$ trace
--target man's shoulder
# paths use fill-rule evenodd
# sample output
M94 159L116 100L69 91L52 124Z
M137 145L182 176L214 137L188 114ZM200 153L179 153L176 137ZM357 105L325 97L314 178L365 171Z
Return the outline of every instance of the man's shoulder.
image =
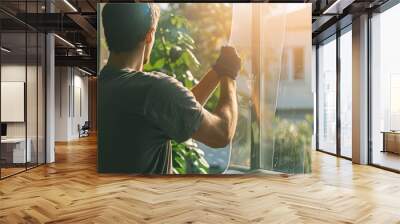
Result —
M159 72L150 72L146 74L148 75L146 76L151 77L155 80L152 81L152 87L150 91L159 97L163 94L162 98L163 97L171 98L168 100L176 99L182 96L186 96L190 91L185 87L184 87L182 83L174 77L166 75L166 74Z
M139 77L147 79L156 80L162 80L171 78L171 77L161 72L155 71L148 72L142 71L131 71L127 69L117 69L111 66L104 66L100 72L100 78L113 79L122 79L126 80L139 78Z
M153 72L144 72L146 75L157 80L159 80L163 82L173 82L178 81L175 78L168 75L164 73L156 71L151 71Z
M153 71L149 72L143 72L144 74L154 78L159 79L170 78L168 77L171 77L166 74L158 71Z
M183 87L181 83L175 78L164 73L156 71L151 71L153 72L145 72L146 76L150 77L156 81L157 81L158 85L161 86L168 86L179 87Z

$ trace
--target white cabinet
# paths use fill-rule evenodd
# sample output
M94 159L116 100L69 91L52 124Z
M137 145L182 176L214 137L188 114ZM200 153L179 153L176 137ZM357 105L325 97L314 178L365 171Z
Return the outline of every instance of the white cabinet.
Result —
M2 147L4 147L11 151L12 151L12 163L20 163L31 162L32 153L31 155L32 142L31 139L27 138L26 151L25 148L25 138L8 138L6 139L2 139L1 141Z

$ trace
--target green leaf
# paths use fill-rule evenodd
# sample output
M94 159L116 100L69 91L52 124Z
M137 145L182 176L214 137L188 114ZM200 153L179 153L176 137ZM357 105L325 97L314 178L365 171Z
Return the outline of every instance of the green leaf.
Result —
M153 69L157 70L162 68L163 67L165 63L165 59L163 58L159 59L155 62L157 63L154 63L153 68Z
M208 170L204 168L200 168L198 169L200 174L208 174Z
M199 149L201 148L193 147L192 149L196 154L197 152L197 155L202 157L203 155L204 157L204 153L203 150Z
M200 157L199 159L199 163L206 168L209 168L209 164L208 163L204 158L205 157Z
M182 33L183 37L184 40L187 41L188 44L194 44L195 42L192 37L185 33Z
M184 168L186 165L185 159L183 159L179 157L175 157L174 163L175 161L179 166L180 167Z
M192 51L186 48L182 55L182 57L186 65L192 70L198 69L198 68L200 65L199 61L197 59L194 55Z

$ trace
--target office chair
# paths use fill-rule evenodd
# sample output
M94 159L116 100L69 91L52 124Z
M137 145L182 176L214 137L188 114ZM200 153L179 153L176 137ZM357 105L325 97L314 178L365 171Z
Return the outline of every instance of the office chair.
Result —
M87 137L89 134L90 127L89 122L90 121L85 121L84 125L80 127L79 123L78 126L79 138L83 137Z

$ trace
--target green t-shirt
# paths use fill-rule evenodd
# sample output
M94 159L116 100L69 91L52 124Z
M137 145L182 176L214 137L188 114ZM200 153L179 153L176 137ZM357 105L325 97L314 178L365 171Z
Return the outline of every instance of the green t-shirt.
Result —
M199 127L203 118L203 108L195 99L191 91L184 87L174 78L158 72L130 72L126 70L119 70L107 65L101 71L98 82L98 172L153 174L165 174L172 173L172 153L170 139L180 142L187 141Z

